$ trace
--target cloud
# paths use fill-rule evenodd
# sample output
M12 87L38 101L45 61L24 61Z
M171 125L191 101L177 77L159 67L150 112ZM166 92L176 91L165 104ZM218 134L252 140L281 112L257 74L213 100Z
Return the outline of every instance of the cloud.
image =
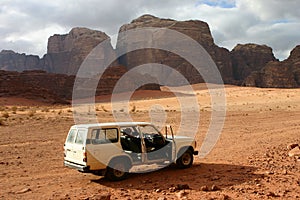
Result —
M300 12L297 0L282 1L278 0L205 0L166 0L162 1L154 0L129 0L125 2L120 0L101 1L95 0L67 0L63 1L57 0L46 0L42 1L34 0L27 0L26 2L19 0L0 0L0 49L9 49L30 54L37 54L41 56L46 52L47 38L54 34L64 34L74 27L86 27L103 31L110 35L116 34L120 26L131 21L141 15L147 13L151 14L164 18L172 18L178 20L198 19L207 22L211 29L216 44L231 49L238 43L251 43L266 44L274 49L274 53L278 58L283 59L287 57L292 48L300 43L300 35L297 34L300 23Z

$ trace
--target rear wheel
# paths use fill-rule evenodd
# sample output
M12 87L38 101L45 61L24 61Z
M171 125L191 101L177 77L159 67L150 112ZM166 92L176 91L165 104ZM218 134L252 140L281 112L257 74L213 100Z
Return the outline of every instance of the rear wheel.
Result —
M186 150L176 161L177 166L180 168L182 168L182 169L191 167L191 166L193 163L193 154L191 150Z
M129 167L129 163L127 163L125 159L116 159L111 162L107 168L107 170L105 176L108 179L112 181L119 181L125 179L128 175Z

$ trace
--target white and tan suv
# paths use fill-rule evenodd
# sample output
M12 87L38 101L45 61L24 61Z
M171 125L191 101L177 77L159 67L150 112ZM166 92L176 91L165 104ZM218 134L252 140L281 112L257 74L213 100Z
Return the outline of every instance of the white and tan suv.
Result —
M175 162L181 168L187 168L191 166L193 162L193 155L197 155L196 146L196 141L192 138L184 136L174 136L171 126L166 127L166 137L152 124L144 122L118 122L116 123L109 123L89 124L75 125L71 127L64 145L64 165L78 170L82 172L87 172L99 175L103 175L110 180L116 181L126 178L132 167L139 165L159 164L163 164L167 165ZM172 133L168 137L168 132Z

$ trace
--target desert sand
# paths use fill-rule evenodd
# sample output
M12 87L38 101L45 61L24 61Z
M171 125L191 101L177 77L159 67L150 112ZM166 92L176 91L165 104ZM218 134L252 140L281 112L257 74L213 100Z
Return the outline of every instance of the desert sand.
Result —
M171 166L158 171L142 174L131 174L128 179L120 182L110 182L99 176L81 173L63 166L63 146L68 130L74 123L71 106L55 105L48 105L29 100L18 98L0 98L1 119L0 134L0 199L110 199L182 199L300 199L300 162L298 158L289 156L287 146L292 143L300 144L300 89L274 89L248 88L227 85L225 89L226 93L226 119L221 135L214 149L204 158L195 157L194 165L188 169L181 170ZM167 92L143 91L137 91L130 103L130 114L134 121L150 121L149 111L156 113L154 105L158 105L165 110L167 118L166 123L171 124L177 131L181 116L180 105L175 97ZM202 84L193 85L198 100L200 112L200 121L196 136L199 149L211 120L212 105L207 90ZM110 102L104 102L110 97L97 97L96 111L99 121L114 121Z

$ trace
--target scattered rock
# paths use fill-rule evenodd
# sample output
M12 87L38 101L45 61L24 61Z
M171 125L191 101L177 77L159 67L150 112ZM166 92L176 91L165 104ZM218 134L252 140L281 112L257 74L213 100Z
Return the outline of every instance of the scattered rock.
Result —
M286 169L285 168L282 172L283 175L287 175L288 173Z
M209 191L209 190L208 186L203 186L199 189L202 191L206 191L205 192Z
M157 193L159 193L163 190L159 189L156 189L155 192Z
M30 188L25 188L17 192L15 193L17 194L21 194L26 193L32 191Z
M280 197L280 195L276 194L273 192L268 192L266 195L266 196L271 197Z
M110 200L111 198L111 194L109 193L105 193L107 194L98 194L87 198L87 200Z
M222 199L225 200L230 200L231 199L228 195L224 194L223 193Z
M290 150L291 150L299 146L300 145L296 143L292 143L288 145L287 144L287 149Z
M185 191L184 190L177 192L176 195L179 199L182 199L188 195L189 194Z
M213 181L220 180L220 177L218 176L214 176L210 179Z
M167 200L167 198L165 197L160 197L156 200Z
M298 146L289 151L288 155L291 157L300 156L300 147Z
M171 192L175 192L176 191L176 187L172 186L174 187L170 187L169 190Z
M212 185L211 190L212 191L217 191L221 190L221 188L215 185Z

